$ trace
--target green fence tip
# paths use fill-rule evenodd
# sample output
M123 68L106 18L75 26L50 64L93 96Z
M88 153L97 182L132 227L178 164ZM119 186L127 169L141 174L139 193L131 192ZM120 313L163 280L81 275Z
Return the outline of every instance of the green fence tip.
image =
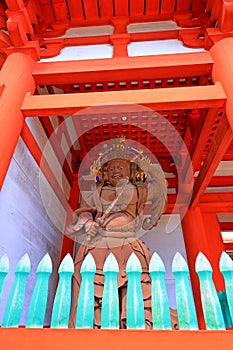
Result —
M154 252L151 258L149 265L149 271L150 273L157 272L166 272L164 263L163 262L161 258L157 252Z
M229 271L233 271L233 262L229 255L225 252L222 252L220 259L220 271L222 272Z
M40 272L47 273L52 273L52 261L48 253L46 253L46 254L41 260L38 265L37 269L37 273L42 273Z
M110 253L107 258L103 266L103 271L104 273L109 272L119 272L119 268L118 263L113 253Z
M74 263L72 258L70 254L68 253L63 259L58 270L58 273L67 272L73 273L74 271Z
M142 269L140 261L136 255L135 253L132 253L129 258L126 265L126 271L127 273L134 272L142 272Z
M15 273L23 272L25 273L29 273L31 268L31 264L28 254L26 253L20 260L17 265L15 271Z
M186 261L183 257L179 252L177 252L174 257L172 263L172 271L173 273L184 272L189 272L188 266Z
M8 273L9 271L9 259L7 255L8 254L4 254L0 259L0 272L3 273Z
M199 253L196 260L195 267L197 273L200 272L207 271L211 272L213 271L211 266L208 260L205 255L201 252L199 252Z
M91 272L95 273L96 271L96 266L95 261L91 253L88 253L88 254L85 258L81 266L80 272L82 273L85 272Z

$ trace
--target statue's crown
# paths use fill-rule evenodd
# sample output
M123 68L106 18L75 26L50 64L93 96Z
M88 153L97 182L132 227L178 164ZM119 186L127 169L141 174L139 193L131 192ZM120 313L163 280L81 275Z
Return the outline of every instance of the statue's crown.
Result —
M93 163L90 168L90 172L93 176L97 175L102 167L111 160L116 159L124 159L139 165L144 161L150 164L150 160L147 156L143 155L143 152L138 150L130 145L130 142L123 137L113 138L110 142L104 144L102 150L99 154L99 157Z

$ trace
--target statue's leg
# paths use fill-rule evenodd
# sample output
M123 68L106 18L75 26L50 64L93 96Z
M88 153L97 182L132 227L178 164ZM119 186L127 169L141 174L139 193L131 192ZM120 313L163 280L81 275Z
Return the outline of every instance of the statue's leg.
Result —
M126 329L126 302L127 286L125 285L118 289L119 291L119 298L120 316L120 329Z

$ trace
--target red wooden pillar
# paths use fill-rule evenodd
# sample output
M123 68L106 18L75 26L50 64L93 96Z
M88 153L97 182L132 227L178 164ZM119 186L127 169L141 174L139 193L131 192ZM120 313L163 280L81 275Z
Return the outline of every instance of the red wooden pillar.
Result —
M71 210L68 211L67 216L66 222L66 226L71 224L72 218L72 214L74 210L78 208L79 196L79 192L78 177L78 173L74 173L73 176L73 183L70 192L69 205ZM61 254L61 261L65 256L66 254L70 253L72 257L73 253L74 243L73 239L70 238L64 234L62 249Z
M200 251L208 258L209 256L209 248L202 217L201 212L199 207L195 207L197 208L188 210L182 220L182 224L183 234L185 244L188 263L193 293L196 309L199 327L201 329L205 329L205 323L202 309L200 291L199 279L197 274L195 270L195 264L197 256Z
M213 269L213 280L218 293L220 290L225 290L225 286L223 277L220 271L219 266L220 257L225 248L222 238L219 223L217 217L215 213L202 213L202 216L209 247L209 258L211 265Z
M26 93L29 92L33 93L35 89L35 83L32 74L35 62L31 57L22 53L14 53L9 55L4 64L0 72L0 151L0 188L1 188L11 160L12 156L24 123L24 118L20 109Z

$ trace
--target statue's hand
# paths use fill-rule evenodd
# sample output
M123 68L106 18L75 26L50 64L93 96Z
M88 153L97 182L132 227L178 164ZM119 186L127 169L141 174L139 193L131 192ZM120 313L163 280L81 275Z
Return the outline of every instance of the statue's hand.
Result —
M84 234L85 232L85 226L89 221L93 222L92 215L90 212L84 212L80 214L77 214L76 211L73 213L73 220L71 224L66 228L66 231L67 235L74 239Z
M91 240L98 232L100 227L99 228L99 224L92 220L88 220L85 224L85 231L87 235L87 240Z

